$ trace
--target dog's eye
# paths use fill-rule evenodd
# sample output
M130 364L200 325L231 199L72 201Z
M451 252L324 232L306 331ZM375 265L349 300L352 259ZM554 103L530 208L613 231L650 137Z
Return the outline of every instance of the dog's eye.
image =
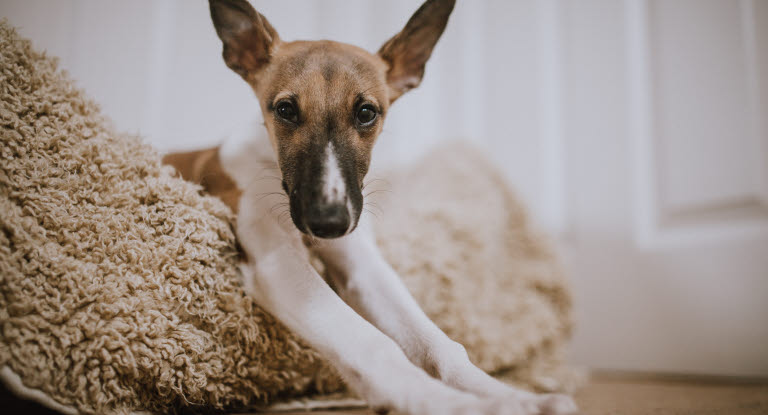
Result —
M298 123L298 113L295 107L292 103L287 101L283 101L278 104L275 110L276 114L281 118L287 121L294 123Z
M365 126L371 125L376 118L377 114L375 108L371 105L367 104L362 106L361 106L357 113L356 118L360 125Z

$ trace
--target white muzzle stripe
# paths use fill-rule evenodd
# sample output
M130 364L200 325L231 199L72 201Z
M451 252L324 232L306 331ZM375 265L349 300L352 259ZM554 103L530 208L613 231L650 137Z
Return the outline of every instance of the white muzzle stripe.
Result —
M347 199L345 182L334 150L331 142L329 142L325 152L326 159L323 170L323 197L326 203L344 203Z

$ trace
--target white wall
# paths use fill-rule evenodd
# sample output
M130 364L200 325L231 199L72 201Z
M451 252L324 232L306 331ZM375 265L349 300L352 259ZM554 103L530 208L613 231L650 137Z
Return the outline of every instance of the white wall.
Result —
M768 264L768 61L768 0L582 0L578 2L551 0L459 0L450 22L429 63L423 84L394 104L373 158L377 165L413 160L432 146L457 138L472 141L487 151L529 207L537 224L556 235L574 283L579 323L574 345L574 360L597 367L734 374L768 374L768 355L759 348L768 342ZM3 0L0 11L39 47L61 57L62 65L98 100L120 129L141 134L163 150L177 150L213 145L244 118L260 115L249 87L224 65L205 1ZM402 27L421 0L357 1L331 0L252 1L286 40L326 38L357 44L372 51Z

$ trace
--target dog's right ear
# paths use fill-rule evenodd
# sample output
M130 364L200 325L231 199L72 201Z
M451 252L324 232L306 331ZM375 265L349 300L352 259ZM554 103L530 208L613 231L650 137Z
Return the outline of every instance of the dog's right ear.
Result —
M264 16L259 13L245 0L209 0L211 15L216 32L223 43L223 57L227 66L247 80L251 80L249 76L258 72L268 63L275 48L279 43L279 37L277 33Z

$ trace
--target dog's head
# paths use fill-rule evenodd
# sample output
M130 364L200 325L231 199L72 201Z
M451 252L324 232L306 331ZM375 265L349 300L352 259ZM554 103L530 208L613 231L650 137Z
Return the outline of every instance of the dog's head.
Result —
M428 0L415 12L402 31L385 43L375 55L355 46L331 41L282 41L270 23L245 0L210 0L210 9L216 31L223 44L223 56L226 64L248 82L259 99L266 127L278 159L284 190L289 195L291 219L300 231L324 238L339 237L355 229L363 205L362 184L369 167L372 148L380 132L390 104L407 91L419 85L423 76L426 62L446 25L456 0Z

